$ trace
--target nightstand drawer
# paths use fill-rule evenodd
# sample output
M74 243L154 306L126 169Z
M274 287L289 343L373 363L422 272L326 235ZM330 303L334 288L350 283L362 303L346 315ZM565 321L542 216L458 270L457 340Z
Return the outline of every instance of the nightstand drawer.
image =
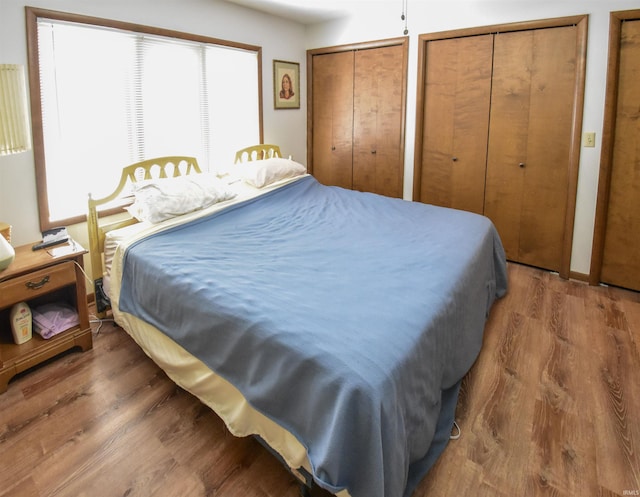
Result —
M14 278L2 283L2 291L0 295L0 308L7 307L17 302L28 300L48 293L55 289L76 283L76 279L74 263L69 261L53 265L26 275Z

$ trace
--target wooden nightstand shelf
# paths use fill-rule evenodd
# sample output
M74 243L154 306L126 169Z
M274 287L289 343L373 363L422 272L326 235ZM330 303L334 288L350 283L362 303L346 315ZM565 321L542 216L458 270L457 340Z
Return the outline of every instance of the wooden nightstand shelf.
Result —
M31 245L17 247L15 259L9 267L0 272L0 393L5 392L12 377L40 363L74 347L78 347L84 351L92 349L92 337L89 320L85 282L83 271L83 256L87 251L76 242L72 241L66 244L32 252ZM9 318L10 310L13 305L23 300L31 307L45 303L60 302L68 304L77 310L80 324L46 340L33 331L33 339L19 345L14 343Z

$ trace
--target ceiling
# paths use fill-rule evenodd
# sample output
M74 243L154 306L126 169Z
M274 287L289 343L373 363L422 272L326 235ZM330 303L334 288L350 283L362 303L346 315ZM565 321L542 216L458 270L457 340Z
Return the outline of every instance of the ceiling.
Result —
M322 0L225 0L225 1L257 10L274 15L305 24L312 24L338 18L347 15L358 1Z

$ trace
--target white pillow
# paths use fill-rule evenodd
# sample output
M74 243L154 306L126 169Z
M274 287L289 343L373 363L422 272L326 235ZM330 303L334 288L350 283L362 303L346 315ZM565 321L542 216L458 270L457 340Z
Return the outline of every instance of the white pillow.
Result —
M229 189L227 185L213 174L205 173L178 177L142 181L135 184L134 190L135 202L127 209L133 216L142 221L156 223L209 206L216 203L236 197L236 193Z
M244 181L257 188L261 188L280 180L296 177L306 173L306 167L301 164L289 159L275 157L263 160L258 160L249 162L239 165L240 174Z

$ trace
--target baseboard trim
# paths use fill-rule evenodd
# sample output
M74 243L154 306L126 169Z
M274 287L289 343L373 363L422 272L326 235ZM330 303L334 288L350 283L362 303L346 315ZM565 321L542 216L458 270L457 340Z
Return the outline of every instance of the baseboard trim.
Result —
M570 271L570 276L569 274L570 279L572 279L589 283L589 275L587 274L576 272L574 271Z

